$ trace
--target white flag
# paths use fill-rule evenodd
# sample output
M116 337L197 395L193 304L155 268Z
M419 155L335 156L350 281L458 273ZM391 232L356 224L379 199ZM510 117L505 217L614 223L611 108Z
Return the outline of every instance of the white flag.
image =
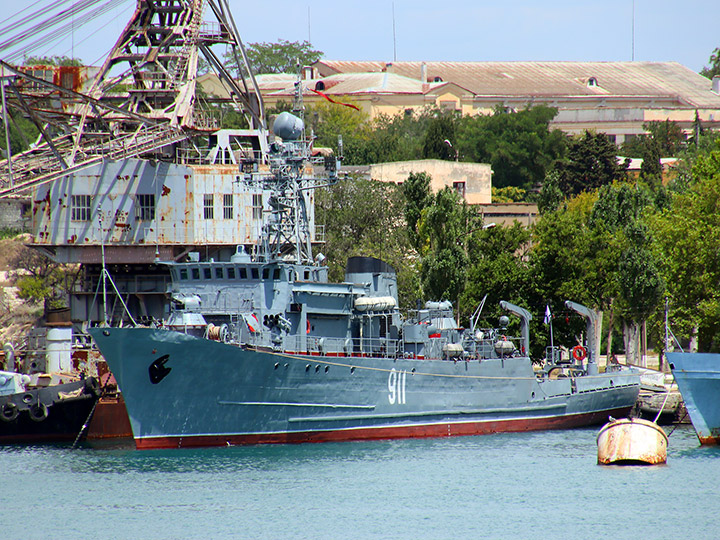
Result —
M550 324L551 320L551 314L550 310L549 305L546 305L546 308L544 320L544 324Z

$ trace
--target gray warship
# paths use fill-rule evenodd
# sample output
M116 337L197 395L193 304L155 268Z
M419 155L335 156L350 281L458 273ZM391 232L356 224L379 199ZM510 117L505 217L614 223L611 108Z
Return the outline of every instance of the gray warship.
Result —
M337 181L341 160L324 157L326 175L310 175L311 145L300 117L287 112L278 116L273 127L275 140L260 146L268 150L263 159L240 164L240 189L264 191L270 199L258 242L248 250L241 246L228 260L163 261L171 276L169 317L147 325L122 328L97 326L88 330L117 379L124 396L137 448L146 449L265 443L286 443L466 435L576 427L605 422L609 416L625 416L636 402L640 378L633 369L618 367L599 374L593 349L584 363L562 358L553 351L542 366L534 366L529 355L529 311L503 301L507 313L520 319L520 337L508 335L509 316L502 317L497 328L462 328L456 323L450 301L429 302L406 317L399 312L396 273L385 261L370 257L349 258L343 283L330 283L323 254L313 254L308 218L313 190Z

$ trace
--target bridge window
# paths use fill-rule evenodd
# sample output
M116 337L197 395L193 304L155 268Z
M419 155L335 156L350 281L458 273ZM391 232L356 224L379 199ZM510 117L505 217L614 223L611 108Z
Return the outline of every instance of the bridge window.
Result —
M242 267L243 268L239 268L239 279L247 279L247 272L246 268Z
M257 280L259 279L259 272L257 268L251 268L251 275L252 279Z
M216 267L215 270L215 275L216 279L223 279L223 268L221 267Z
M227 269L227 278L230 279L235 279L235 269L234 267L230 267L228 268Z
M191 269L192 279L197 280L201 279L200 278L200 275L199 268L195 267Z
M187 280L188 278L188 274L187 269L183 268L181 270L180 268L179 274L180 280Z

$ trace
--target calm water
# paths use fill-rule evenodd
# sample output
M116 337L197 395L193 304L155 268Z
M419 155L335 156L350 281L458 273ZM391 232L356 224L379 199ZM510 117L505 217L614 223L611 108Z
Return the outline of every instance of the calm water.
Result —
M597 467L594 429L440 439L247 447L165 451L136 451L128 448L0 447L1 516L0 539L88 538L151 539L201 538L284 539L364 539L592 538L639 539L717 538L718 485L720 480L720 449L700 447L691 427L680 427L671 434L666 467Z

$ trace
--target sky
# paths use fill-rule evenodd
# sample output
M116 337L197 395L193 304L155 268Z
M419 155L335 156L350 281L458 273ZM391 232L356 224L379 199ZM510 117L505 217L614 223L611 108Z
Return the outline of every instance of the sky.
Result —
M544 0L506 0L502 2L481 0L457 0L448 3L422 0L366 1L286 0L229 0L231 11L244 43L309 40L329 60L423 61L642 61L676 61L697 72L709 63L709 56L720 43L720 34L717 30L720 19L720 0ZM90 25L80 27L69 37L35 54L75 56L92 65L100 65L135 8L135 0L127 1ZM0 29L17 19L7 19L27 7L26 14L52 2L33 0L0 0Z

